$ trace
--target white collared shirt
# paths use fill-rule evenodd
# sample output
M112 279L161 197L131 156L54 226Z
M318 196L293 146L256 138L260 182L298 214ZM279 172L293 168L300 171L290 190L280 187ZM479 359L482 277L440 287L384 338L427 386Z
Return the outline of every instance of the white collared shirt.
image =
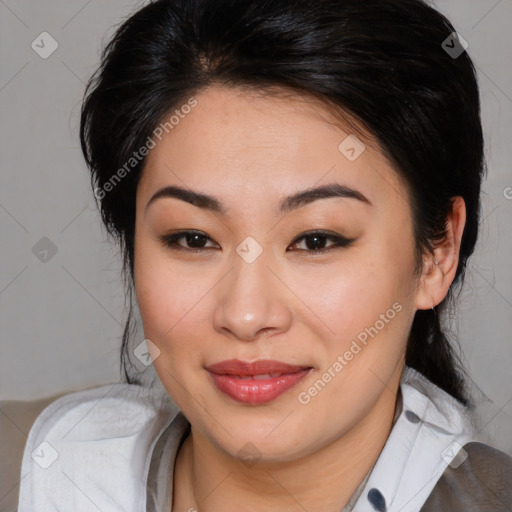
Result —
M171 510L172 496L172 471L179 446L191 426L168 396L141 386L117 383L65 395L49 405L37 418L30 431L23 455L18 512L99 512L167 512ZM459 465L464 457L463 446L473 438L474 428L465 407L414 369L406 366L401 379L401 404L389 436L373 468L352 498L357 498L352 510L356 512L419 512L448 465Z

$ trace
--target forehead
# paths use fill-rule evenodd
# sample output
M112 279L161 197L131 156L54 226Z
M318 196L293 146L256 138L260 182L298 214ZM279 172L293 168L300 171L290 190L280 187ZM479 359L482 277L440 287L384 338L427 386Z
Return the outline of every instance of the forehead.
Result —
M203 189L216 196L239 198L250 195L251 199L266 200L282 197L294 191L333 181L364 190L364 194L369 198L388 193L403 195L403 188L398 175L381 151L374 139L365 132L355 134L349 123L341 123L324 104L312 98L287 91L278 91L278 95L265 95L241 88L210 87L193 96L196 104L193 109L175 109L174 124L167 126L148 155L137 193L145 202L156 189L172 184L188 188Z

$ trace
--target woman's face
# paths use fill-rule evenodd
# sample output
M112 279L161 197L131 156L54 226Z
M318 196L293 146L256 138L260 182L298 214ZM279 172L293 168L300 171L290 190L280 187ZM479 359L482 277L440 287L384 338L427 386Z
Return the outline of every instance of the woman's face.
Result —
M380 403L394 403L409 331L416 308L417 284L411 211L406 188L382 153L366 144L366 150L334 123L323 108L298 97L285 99L255 97L242 89L208 88L195 96L194 108L183 108L148 155L136 197L135 288L146 338L156 345L154 365L161 382L199 434L233 457L252 450L267 461L291 460L320 450L361 422ZM192 203L166 194L151 200L164 187L177 187L216 198ZM320 194L289 200L302 192L328 185L342 194L324 198ZM220 363L233 360L249 363L272 360L275 366L246 367ZM182 231L197 231L196 235L182 236L167 244L164 238Z

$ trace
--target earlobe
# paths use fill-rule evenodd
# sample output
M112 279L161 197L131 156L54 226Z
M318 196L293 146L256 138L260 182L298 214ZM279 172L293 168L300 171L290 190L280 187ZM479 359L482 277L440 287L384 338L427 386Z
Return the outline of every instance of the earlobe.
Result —
M466 218L466 212L464 200L461 196L457 196L452 199L452 210L448 217L447 222L446 236L442 241L436 244L433 250L433 255L429 254L424 257L424 271L419 282L416 299L416 308L423 310L430 309L444 300L455 277L459 259L460 245L465 224Z

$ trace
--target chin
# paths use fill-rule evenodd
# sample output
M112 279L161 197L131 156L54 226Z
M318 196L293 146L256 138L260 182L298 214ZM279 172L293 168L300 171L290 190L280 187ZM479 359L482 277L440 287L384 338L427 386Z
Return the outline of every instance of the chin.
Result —
M229 456L243 460L256 461L274 463L292 461L315 451L315 447L311 443L311 430L305 422L295 418L290 421L295 414L288 411L258 419L257 415L251 416L248 411L237 418L224 413L219 416L223 419L221 426L215 423L215 429L211 430L212 422L207 417L207 430L202 432L210 441ZM308 437L303 433L309 432Z

